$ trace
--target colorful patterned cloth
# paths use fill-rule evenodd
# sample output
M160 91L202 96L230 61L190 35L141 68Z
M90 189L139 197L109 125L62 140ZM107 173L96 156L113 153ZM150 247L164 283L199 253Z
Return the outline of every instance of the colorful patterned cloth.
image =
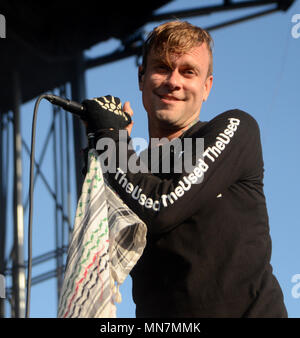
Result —
M86 175L76 213L75 223L69 247L66 267L62 289L60 293L60 298L58 312L58 317L63 318L113 318L117 316L115 302L121 302L121 297L118 286L123 283L127 276L142 254L146 243L146 226L120 199L104 179L101 168L101 164L95 149L89 150L88 171Z

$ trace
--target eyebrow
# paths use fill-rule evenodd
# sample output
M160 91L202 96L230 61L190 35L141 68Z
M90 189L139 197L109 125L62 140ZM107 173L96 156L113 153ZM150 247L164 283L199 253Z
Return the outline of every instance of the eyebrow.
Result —
M199 73L201 73L201 70L198 64L186 62L180 65L180 67L190 68L193 69ZM158 65L162 64L165 65L170 66L167 61L162 58L153 58L151 61L152 64L154 65Z
M198 64L192 63L185 62L187 63L184 63L180 66L193 69L199 72L200 73L201 71L200 66L199 68Z
M167 60L163 59L164 58L160 58L156 57L158 58L153 58L151 61L151 63L155 65L158 64L163 64L168 65L168 64Z

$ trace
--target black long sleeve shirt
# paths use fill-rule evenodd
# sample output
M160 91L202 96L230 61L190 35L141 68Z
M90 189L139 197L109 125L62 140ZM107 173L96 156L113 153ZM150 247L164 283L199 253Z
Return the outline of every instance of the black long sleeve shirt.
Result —
M117 131L102 131L99 136L113 138L116 143L116 172L107 174L110 182L123 200L148 226L147 244L142 256L131 272L133 283L133 298L136 305L136 317L286 317L287 313L284 305L282 292L270 266L271 250L271 243L265 197L263 190L263 162L259 128L254 118L240 110L231 110L223 113L208 122L198 122L184 133L180 139L183 151L173 151L172 156L185 156L184 141L188 137L194 141L204 138L204 150L200 156L193 151L194 169L190 171L163 173L131 173L118 159L119 153L127 151L127 157L138 160L136 155L132 149L127 149L127 141L120 139Z

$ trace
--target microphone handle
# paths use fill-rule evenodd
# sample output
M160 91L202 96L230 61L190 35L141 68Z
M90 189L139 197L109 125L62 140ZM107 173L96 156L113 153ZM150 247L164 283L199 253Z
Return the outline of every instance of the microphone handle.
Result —
M47 94L47 96L45 98L53 104L57 105L61 107L65 110L70 112L78 116L82 119L84 120L85 119L86 109L83 105L74 101L62 98L58 96L50 94Z

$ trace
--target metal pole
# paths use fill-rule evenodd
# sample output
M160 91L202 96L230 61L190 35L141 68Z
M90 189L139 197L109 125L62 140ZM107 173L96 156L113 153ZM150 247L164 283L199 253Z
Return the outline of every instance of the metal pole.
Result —
M82 149L87 148L87 140L84 126L82 122L79 118L73 116L73 126L74 148L75 164L76 174L76 178L77 196L79 199L83 182L83 176L81 172L84 164L83 162L83 158L81 154ZM74 64L74 74L73 78L71 82L71 91L72 99L77 102L80 102L86 98L85 70L84 54L80 53L75 57Z
M6 263L5 259L6 227L6 217L7 185L7 180L5 168L6 164L4 160L5 148L4 135L5 135L4 131L6 128L6 133L8 133L8 122L5 126L4 115L0 113L0 216L1 214L0 221L0 274L5 277ZM0 318L5 318L5 299L0 297Z
M22 189L22 142L20 128L20 115L21 95L19 74L15 71L13 75L13 81L14 103L13 109L14 117L14 239L13 262L13 312L14 317L21 318L25 318L25 287L26 281L25 277L24 254L24 223L23 212Z
M175 11L151 16L147 22L157 22L166 20L170 20L176 18L178 19L195 17L197 16L208 15L219 12L226 11L230 11L247 8L263 6L270 5L276 5L276 8L283 9L287 9L291 5L292 1L284 1L284 4L282 4L283 1L274 0L246 1L233 2L224 0L224 3L219 5L205 6L199 8L195 8L184 10Z

